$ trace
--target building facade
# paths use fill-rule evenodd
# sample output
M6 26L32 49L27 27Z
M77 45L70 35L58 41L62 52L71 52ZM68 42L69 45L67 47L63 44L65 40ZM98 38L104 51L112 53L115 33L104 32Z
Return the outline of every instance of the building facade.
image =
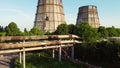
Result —
M38 4L37 9L36 16L34 24L34 26L40 27L39 28L46 32L53 32L57 29L58 25L67 23L65 21L65 17L63 7L62 0L38 0Z
M98 28L100 25L99 18L97 10L97 7L93 5L88 5L90 6L83 6L79 8L79 10L77 18L76 25L81 24L79 23L85 22L90 23L88 24L94 28Z

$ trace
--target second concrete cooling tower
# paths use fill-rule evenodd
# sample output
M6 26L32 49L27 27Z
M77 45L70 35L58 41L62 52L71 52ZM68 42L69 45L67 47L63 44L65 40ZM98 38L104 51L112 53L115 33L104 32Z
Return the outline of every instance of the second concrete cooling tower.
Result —
M63 9L62 0L38 0L37 12L35 22L35 26L36 26L43 30L44 31L53 32L57 29L58 25L66 23L65 22L64 12Z
M97 9L97 8L98 7L91 5L87 6L84 6L79 8L79 11L76 24L77 25L83 22L85 22L90 23L88 24L94 28L98 28L100 25L98 14Z

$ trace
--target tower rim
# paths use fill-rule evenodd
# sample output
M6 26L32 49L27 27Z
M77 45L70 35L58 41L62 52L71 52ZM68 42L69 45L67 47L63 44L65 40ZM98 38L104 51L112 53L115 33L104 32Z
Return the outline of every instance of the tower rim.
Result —
M97 7L96 5L87 5L79 7L80 8L89 7L90 6L98 8Z

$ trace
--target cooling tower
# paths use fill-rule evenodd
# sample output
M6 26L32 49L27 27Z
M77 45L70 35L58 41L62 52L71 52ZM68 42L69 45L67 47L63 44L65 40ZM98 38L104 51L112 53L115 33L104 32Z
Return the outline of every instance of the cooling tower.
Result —
M97 8L98 7L91 5L87 6L84 6L79 8L79 10L76 24L77 25L83 22L85 22L90 23L88 24L94 28L98 28L100 25L98 14L97 9Z
M58 25L63 24L65 24L65 17L63 7L62 0L38 0L38 3L36 16L34 25L38 27L44 31L47 32L53 32L57 29Z

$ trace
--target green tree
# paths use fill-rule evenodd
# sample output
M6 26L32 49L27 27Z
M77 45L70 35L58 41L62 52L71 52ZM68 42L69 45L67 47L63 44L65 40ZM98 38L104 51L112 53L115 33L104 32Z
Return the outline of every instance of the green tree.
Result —
M0 32L0 36L6 36L6 32Z
M29 36L34 35L30 32L32 31L28 31L25 27L23 35L25 36Z
M44 32L40 29L38 27L34 26L30 31L33 35L44 35Z
M118 33L114 26L107 28L108 33L109 37L114 37L118 36Z
M12 22L6 27L6 32L7 36L15 36L20 35L20 31L16 23Z
M78 59L79 58L84 61L90 61L94 62L94 61L98 63L101 62L105 62L110 63L113 62L111 63L118 61L119 61L119 57L118 53L119 53L118 49L119 49L120 44L119 40L118 42L114 41L115 42L106 41L102 42L104 41L100 42L92 43L84 43L77 45L79 44L75 45L75 55ZM109 68L108 66L107 68Z
M3 26L0 25L0 32L3 32L4 30Z
M109 37L108 36L108 32L105 27L101 26L98 28L98 33L100 33L100 37L103 38Z
M69 24L68 26L69 34L75 34L75 30L76 26L72 24Z
M46 33L45 31L45 35L51 35L53 33L51 33L47 31Z
M119 37L120 35L120 28L117 28L116 30L118 34Z
M63 35L70 34L68 32L68 28L67 24L62 24L58 26L56 32L55 30L55 34L58 34Z
M94 42L98 40L99 38L99 34L97 33L97 29L91 27L88 23L84 22L82 23L77 26L77 30L76 34L84 40L82 41L89 42Z
M27 32L27 29L25 27L24 32Z

